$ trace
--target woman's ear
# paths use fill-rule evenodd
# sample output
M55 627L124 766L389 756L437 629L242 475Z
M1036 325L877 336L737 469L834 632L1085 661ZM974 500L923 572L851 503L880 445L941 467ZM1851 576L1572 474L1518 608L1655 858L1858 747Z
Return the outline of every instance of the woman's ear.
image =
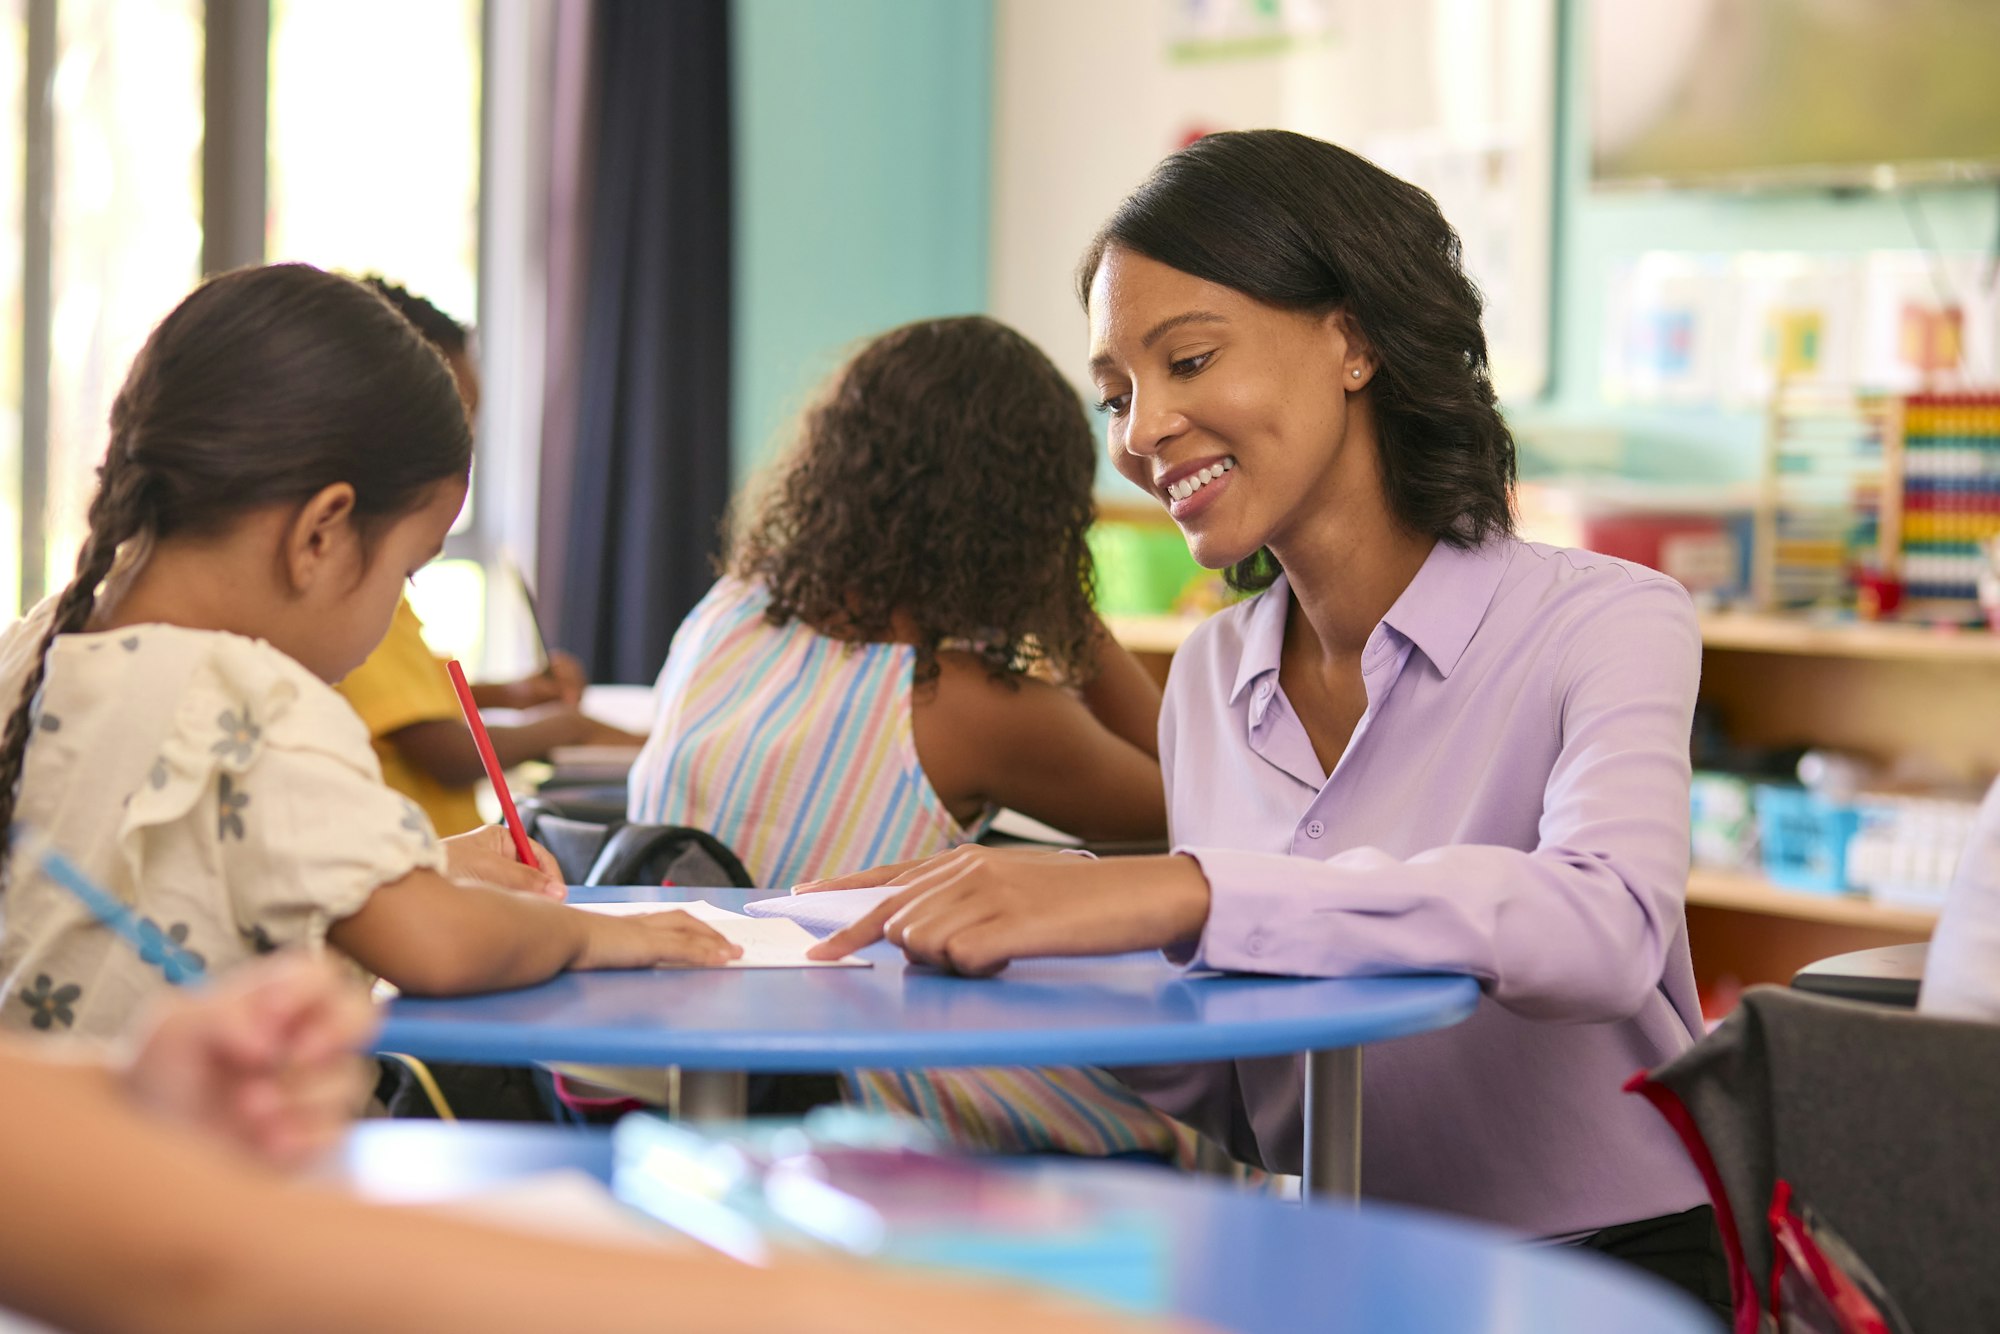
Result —
M1339 370L1339 377L1342 388L1350 392L1361 390L1372 380L1377 365L1372 349L1367 340L1344 310L1335 309L1326 316L1330 347Z
M356 494L351 484L342 482L327 486L304 502L285 530L280 560L283 574L292 593L306 594L327 577L328 571L344 567L359 548L359 534L355 525Z

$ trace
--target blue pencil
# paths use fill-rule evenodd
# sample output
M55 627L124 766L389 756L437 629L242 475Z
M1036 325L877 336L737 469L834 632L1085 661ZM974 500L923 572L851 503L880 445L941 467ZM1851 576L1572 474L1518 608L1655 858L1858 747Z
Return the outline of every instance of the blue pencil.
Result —
M76 896L98 921L131 946L144 962L158 966L168 982L177 985L192 985L204 979L204 961L160 932L157 926L138 917L132 909L93 881L46 838L16 827L13 840L18 851L35 861L44 875Z

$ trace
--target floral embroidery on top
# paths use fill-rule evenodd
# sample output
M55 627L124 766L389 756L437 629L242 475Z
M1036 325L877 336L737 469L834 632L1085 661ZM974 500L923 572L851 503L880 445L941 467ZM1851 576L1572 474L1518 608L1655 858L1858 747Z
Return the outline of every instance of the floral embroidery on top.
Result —
M257 744L261 737L261 728L253 721L249 707L245 704L240 713L235 710L225 710L218 716L217 723L224 735L210 748L213 754L229 759L239 766L248 766L255 757Z
M191 931L186 923L174 923L164 931L153 919L141 917L138 922L141 960L160 967L169 983L179 984L199 976L206 969L203 955L184 947Z
M239 928L239 932L255 954L262 955L276 952L280 947L262 924L256 924L245 930Z
M156 790L163 789L167 784L169 777L168 767L164 758L156 758L148 773L148 781L151 787Z
M33 1011L32 1026L45 1032L58 1023L65 1027L73 1027L75 1020L74 1005L81 995L82 988L73 982L56 988L48 974L38 974L32 987L22 989L18 998Z
M242 813L250 802L250 795L236 788L230 775L225 773L220 776L218 799L218 837L225 840L232 835L240 840L246 838L246 828Z
M136 652L140 645L140 638L135 635L123 638L119 642L120 647L129 652Z
M434 832L427 817L421 808L411 799L403 797L404 815L400 823L402 828L420 835L426 848L433 847L435 840Z
M60 718L54 715L44 713L37 719L37 726L40 731L52 733L60 730L62 725Z

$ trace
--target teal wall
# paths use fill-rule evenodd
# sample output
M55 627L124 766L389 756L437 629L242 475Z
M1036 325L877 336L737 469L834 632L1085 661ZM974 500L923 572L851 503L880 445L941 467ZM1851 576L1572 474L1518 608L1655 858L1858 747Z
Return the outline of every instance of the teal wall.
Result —
M737 141L733 449L739 480L765 459L811 391L856 339L914 318L980 310L986 304L993 13L989 0L735 0L732 37Z
M1525 447L1560 454L1563 439L1599 429L1614 433L1623 445L1624 472L1679 479L1748 477L1757 471L1763 425L1758 413L1608 408L1598 392L1606 294L1618 262L1647 251L1778 250L1836 252L1918 248L1903 202L1891 194L1836 197L1828 192L1733 194L1698 192L1593 192L1589 182L1587 128L1583 116L1587 92L1583 22L1588 0L1561 0L1563 53L1557 164L1553 374L1551 391L1543 401L1510 406L1510 416ZM1992 186L1936 188L1913 192L1936 245L1947 250L1988 250L1994 244L1997 202Z

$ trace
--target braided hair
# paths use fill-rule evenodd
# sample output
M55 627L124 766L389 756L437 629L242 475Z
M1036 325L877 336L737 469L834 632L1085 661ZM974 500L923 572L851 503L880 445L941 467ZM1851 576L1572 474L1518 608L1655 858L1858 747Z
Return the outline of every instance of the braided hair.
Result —
M0 738L0 832L12 828L36 700L45 679L47 652L58 635L85 630L96 610L101 588L131 579L159 541L218 534L250 510L305 500L342 481L355 490L355 516L365 545L386 525L420 505L433 483L467 474L471 450L469 429L450 373L437 352L400 313L363 285L299 263L240 269L214 278L192 292L157 326L135 359L112 406L108 444L74 576L55 601L49 627Z

